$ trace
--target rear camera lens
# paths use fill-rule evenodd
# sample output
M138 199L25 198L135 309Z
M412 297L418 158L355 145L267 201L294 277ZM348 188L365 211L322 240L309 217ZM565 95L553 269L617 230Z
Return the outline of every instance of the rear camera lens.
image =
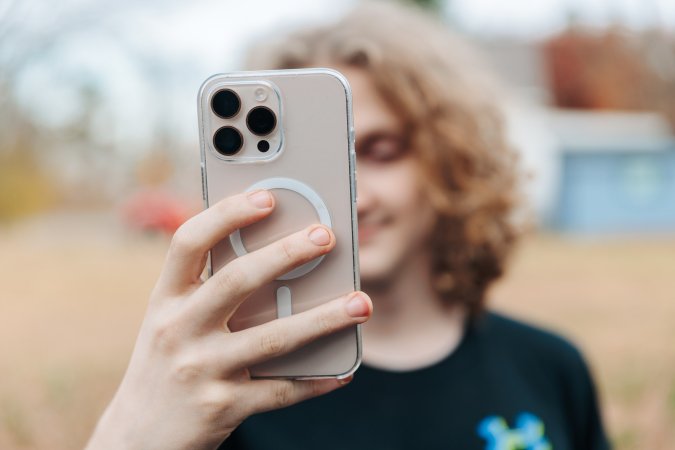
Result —
M241 134L237 129L227 126L217 130L213 138L213 144L216 150L222 155L229 156L236 154L241 148L243 144L243 139Z
M211 100L211 107L215 114L222 118L227 119L235 116L239 112L241 105L240 99L236 93L228 88L217 92L213 96Z
M248 127L251 132L259 136L263 136L268 134L276 127L276 117L272 110L264 106L260 106L252 109L247 115L246 122Z

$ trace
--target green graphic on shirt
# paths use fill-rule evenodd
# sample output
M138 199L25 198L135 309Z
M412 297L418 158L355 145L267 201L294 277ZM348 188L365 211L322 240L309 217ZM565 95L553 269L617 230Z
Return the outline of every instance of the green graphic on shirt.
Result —
M516 418L516 426L512 429L509 428L505 419L498 416L491 416L487 417L480 422L477 430L479 435L484 438L487 442L486 450L552 450L552 446L546 438L544 434L544 423L536 416L527 412L522 412Z

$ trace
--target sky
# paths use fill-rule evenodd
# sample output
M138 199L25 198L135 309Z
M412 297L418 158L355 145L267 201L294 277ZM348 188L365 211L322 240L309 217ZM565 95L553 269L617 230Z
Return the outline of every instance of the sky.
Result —
M562 28L571 14L577 16L581 23L593 26L603 26L616 19L631 27L643 27L655 24L675 30L675 1L669 0L511 0L507 1L485 0L453 0L448 8L456 17L462 26L474 33L484 33L488 35L505 35L529 37L540 37L548 35Z
M254 39L303 24L332 20L355 4L357 0L194 0L189 2L173 0L136 2L129 0L119 0L114 3L97 0L62 0L57 4L43 0L0 0L0 25L9 23L15 39L22 44L37 35L47 42L25 51L28 62L22 70L17 84L16 97L36 121L48 127L58 127L78 119L84 106L77 90L84 84L102 86L100 99L105 106L91 120L100 142L133 152L137 148L151 145L163 127L184 137L186 142L196 141L196 93L202 81L214 73L237 69L246 46ZM443 11L450 22L466 32L483 38L509 36L521 38L540 39L563 28L571 14L587 25L601 26L617 19L628 26L639 27L656 24L675 31L675 0L450 0ZM9 52L20 53L22 47L1 43L3 30L0 26L0 67Z

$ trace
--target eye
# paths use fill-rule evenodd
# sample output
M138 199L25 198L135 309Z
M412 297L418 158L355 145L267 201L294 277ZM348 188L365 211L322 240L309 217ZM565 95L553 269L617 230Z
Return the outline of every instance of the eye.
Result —
M406 154L408 146L406 140L399 136L393 135L377 135L365 139L362 145L358 147L357 152L359 158L363 160L378 162L384 162L395 161Z

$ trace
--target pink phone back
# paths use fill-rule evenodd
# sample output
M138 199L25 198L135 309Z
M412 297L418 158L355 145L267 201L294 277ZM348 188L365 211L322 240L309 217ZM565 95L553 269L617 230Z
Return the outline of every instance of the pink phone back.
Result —
M338 245L315 268L305 275L289 280L276 280L260 289L243 303L227 325L233 332L276 319L278 314L277 295L279 288L287 287L291 294L292 313L296 314L359 288L356 226L354 156L350 90L346 80L336 71L325 69L304 69L284 71L242 72L211 77L203 84L199 94L200 135L205 203L209 205L225 197L247 190L259 182L280 177L297 181L312 188L327 208ZM236 82L263 81L270 84L279 95L280 109L277 126L283 132L280 152L265 162L227 162L212 147L212 135L220 123L210 109L210 97L216 90L227 87L237 91ZM355 326L318 340L299 350L250 368L251 376L258 377L308 378L346 376L357 369L361 356L360 328ZM319 213L307 198L287 189L272 189L277 206L271 217L240 231L241 241L248 252L319 221ZM225 239L211 251L211 270L215 273L236 256L231 239ZM242 101L240 114L245 114L253 106Z

